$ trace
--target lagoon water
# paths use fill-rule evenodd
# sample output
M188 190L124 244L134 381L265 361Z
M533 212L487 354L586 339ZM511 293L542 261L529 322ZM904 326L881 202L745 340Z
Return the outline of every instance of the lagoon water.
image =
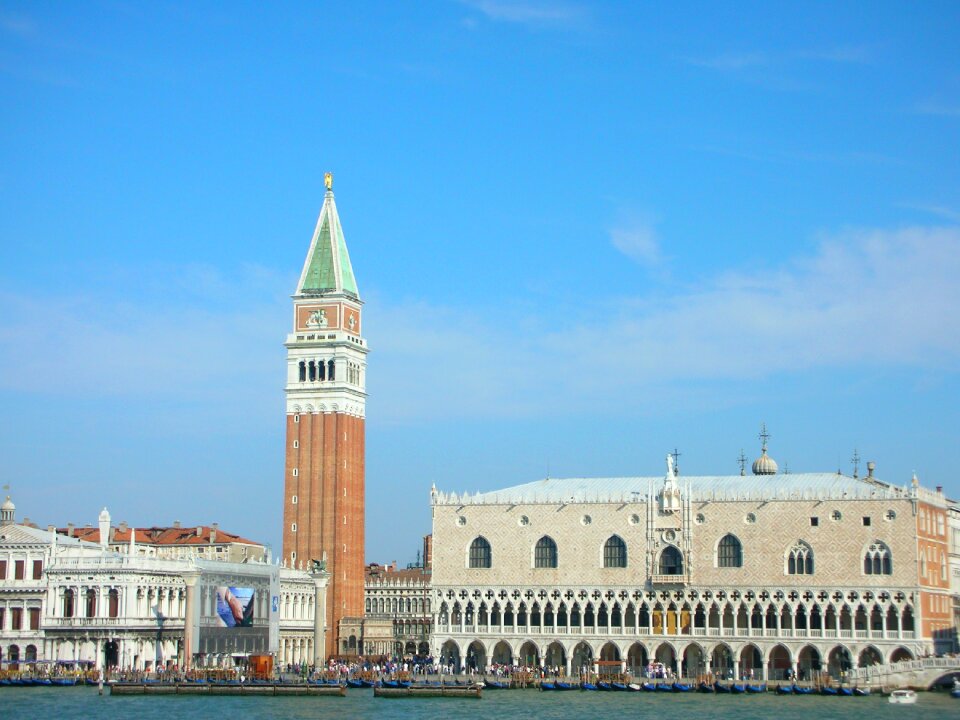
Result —
M933 719L960 718L960 700L952 699L948 693L920 693L916 706L889 705L886 697L781 697L774 695L729 695L604 692L571 692L549 693L530 690L486 691L481 699L415 698L388 699L374 698L371 689L350 689L346 697L122 696L98 695L96 688L22 688L0 687L0 717L15 720L39 718L54 720L81 717L85 720L210 720L215 717L236 720L349 720L384 719L451 720L462 717L495 720L562 720L570 718L597 720L627 720L672 717L688 720L718 720L732 718L739 720L828 720L835 717L847 720L883 720L887 718Z

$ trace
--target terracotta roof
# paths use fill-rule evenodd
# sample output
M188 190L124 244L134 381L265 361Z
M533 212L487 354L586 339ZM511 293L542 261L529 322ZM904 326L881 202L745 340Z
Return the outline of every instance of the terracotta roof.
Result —
M211 544L211 533L216 532L216 544L236 543L259 546L259 543L211 526L131 528L124 529L114 528L112 544L129 544L131 533L135 533L135 543L143 545L170 546L198 546ZM100 543L99 527L74 527L73 537L90 542ZM68 536L68 528L58 528L57 533Z

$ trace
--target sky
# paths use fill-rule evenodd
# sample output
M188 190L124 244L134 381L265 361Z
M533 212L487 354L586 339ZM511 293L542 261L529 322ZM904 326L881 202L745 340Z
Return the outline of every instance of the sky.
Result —
M101 508L134 525L209 524L281 547L285 353L292 295L323 199L323 172L333 171L337 203L362 297L367 343L367 560L411 562L431 525L429 490L481 492L549 477L661 476L666 452L678 449L680 474L738 474L738 456L757 457L762 422L781 471L851 471L854 451L884 480L903 486L916 472L922 484L960 498L960 282L960 5L953 3L603 3L520 0L324 3L0 2L0 476L23 516L41 525L94 524Z

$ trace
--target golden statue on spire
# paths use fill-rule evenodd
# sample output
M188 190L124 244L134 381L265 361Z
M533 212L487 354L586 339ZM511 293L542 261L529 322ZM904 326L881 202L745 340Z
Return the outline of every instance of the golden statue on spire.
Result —
M325 186L328 191L332 191L333 178L333 174L330 172L325 172L324 176L324 180Z

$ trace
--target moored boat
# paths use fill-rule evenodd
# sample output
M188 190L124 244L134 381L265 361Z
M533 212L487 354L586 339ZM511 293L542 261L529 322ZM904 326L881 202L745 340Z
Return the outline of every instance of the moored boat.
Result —
M671 689L675 692L688 692L692 689L690 685L677 682L674 682Z
M767 686L764 682L764 684L756 685L747 684L745 687L746 692L753 694L765 693L767 690Z
M486 679L484 679L483 683L486 688L491 690L502 689L509 689L509 683L505 683Z
M554 684L556 690L563 691L567 691L574 690L578 689L578 685L560 681L556 681Z
M908 689L900 689L892 691L887 702L897 704L915 704L917 701L917 695L915 691Z
M786 685L788 686L777 685L775 689L776 694L781 695L788 695L793 694L794 690L792 686Z
M648 692L652 692L656 690L656 686L652 683L647 682L642 684L641 687L642 690Z
M746 692L745 686L740 683L732 683L730 687L730 691L734 694L742 694Z
M827 696L834 696L838 695L837 689L831 687L823 686L820 689L820 694Z
M838 694L841 696L853 696L854 693L852 688L848 687L840 687L838 690Z
M597 691L598 689L597 685L588 682L584 682L580 686L582 690L589 691Z
M541 682L538 688L542 691L553 691L557 690L555 683L549 682Z
M726 686L718 682L714 682L714 688L715 692L720 693L731 693L731 686Z
M862 697L863 696L868 696L871 694L871 690L868 688L864 688L854 687L853 690L853 695Z
M713 685L705 682L700 682L698 685L698 691L702 693L714 693L715 691Z

